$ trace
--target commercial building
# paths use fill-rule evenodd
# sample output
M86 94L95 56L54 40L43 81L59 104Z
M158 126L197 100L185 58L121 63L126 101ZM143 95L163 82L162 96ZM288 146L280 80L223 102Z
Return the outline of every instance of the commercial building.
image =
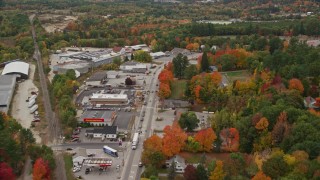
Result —
M104 71L102 72L97 72L91 76L91 77L86 80L86 85L89 86L100 87L104 85L106 81L107 77L107 73Z
M127 94L94 94L89 98L89 102L94 106L98 106L97 107L101 105L123 105L128 103L128 98Z
M71 69L74 70L80 74L84 74L88 72L91 66L89 65L91 64L85 61L76 60L68 59L69 60L60 59L57 65L53 66L53 72L59 74L64 74L69 70Z
M2 75L17 75L15 76L19 79L28 79L29 71L29 64L21 61L17 61L13 62L6 64L2 72Z
M117 134L118 128L117 126L105 126L101 128L95 128L86 130L86 136L90 136L94 138L110 139L114 139L117 138Z
M139 63L134 61L130 61L125 63L121 65L120 66L120 70L124 71L122 72L140 73L145 73L148 69L148 65L146 64Z
M98 126L102 125L107 126L105 125L111 126L113 125L115 118L116 120L117 115L115 111L102 111L86 110L78 120L78 122L83 123L89 123L93 125Z
M16 75L1 75L0 78L0 111L3 112L7 113L10 106L10 105L15 88L16 80Z
M153 53L150 53L150 55L153 59L157 59L165 56L167 55L163 52L157 52Z

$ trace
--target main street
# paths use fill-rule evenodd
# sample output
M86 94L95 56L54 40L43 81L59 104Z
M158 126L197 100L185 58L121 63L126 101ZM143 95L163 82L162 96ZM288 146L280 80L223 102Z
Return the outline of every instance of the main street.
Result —
M148 89L145 89L150 91L150 93L147 99L147 107L143 107L141 108L141 112L145 110L146 114L145 118L144 116L145 121L140 121L141 117L141 113L140 112L140 116L137 121L138 121L139 126L135 126L137 127L141 127L142 133L139 138L139 145L138 145L136 150L132 150L130 144L126 147L129 148L126 162L123 170L122 173L121 179L124 180L133 180L140 179L141 171L142 168L139 168L138 165L140 161L143 148L143 141L150 136L152 130L151 129L151 125L154 118L154 114L156 110L157 96L156 92L157 88L156 84L158 83L158 78L157 78L159 74L162 69L162 65L161 67L159 66L155 71L154 73Z

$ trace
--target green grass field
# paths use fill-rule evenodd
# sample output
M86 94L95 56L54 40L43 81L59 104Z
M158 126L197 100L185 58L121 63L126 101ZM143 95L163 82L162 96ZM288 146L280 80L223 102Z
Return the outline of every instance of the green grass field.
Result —
M183 99L186 86L186 82L188 81L185 80L176 80L171 83L171 94L170 99Z
M72 156L68 154L64 154L64 160L65 164L66 174L68 180L74 180L76 179L73 174L72 170L73 166L72 160Z

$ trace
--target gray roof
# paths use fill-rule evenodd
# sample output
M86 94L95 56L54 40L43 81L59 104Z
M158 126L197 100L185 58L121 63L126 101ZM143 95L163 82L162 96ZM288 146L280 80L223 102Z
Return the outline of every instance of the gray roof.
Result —
M106 126L102 128L95 128L91 130L86 130L86 133L90 133L101 134L117 134L117 131L118 127L116 126Z
M87 81L89 82L90 81L100 81L104 80L107 76L107 74L104 70L104 72L97 72L90 77Z
M10 104L13 93L15 88L16 80L16 76L14 75L1 75L0 78L0 111L5 112L7 112L8 109Z
M139 63L135 61L129 61L124 63L123 62L122 66L127 65L135 65Z
M114 111L106 111L100 110L102 111L96 110L97 111L93 110L89 110L85 111L81 117L82 118L102 118L107 119L111 118Z

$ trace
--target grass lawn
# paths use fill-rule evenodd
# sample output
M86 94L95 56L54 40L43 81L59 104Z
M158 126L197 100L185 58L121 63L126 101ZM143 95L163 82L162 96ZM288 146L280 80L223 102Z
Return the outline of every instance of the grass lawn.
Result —
M72 156L68 154L64 154L64 160L65 164L66 174L68 180L74 180L76 179L73 174L72 169L73 167Z
M183 99L185 90L186 88L186 82L188 81L184 80L174 80L171 84L171 94L170 99Z
M236 80L245 81L250 79L250 74L245 70L241 70L243 71L236 71L224 72L221 74L225 74L231 84L234 80Z

